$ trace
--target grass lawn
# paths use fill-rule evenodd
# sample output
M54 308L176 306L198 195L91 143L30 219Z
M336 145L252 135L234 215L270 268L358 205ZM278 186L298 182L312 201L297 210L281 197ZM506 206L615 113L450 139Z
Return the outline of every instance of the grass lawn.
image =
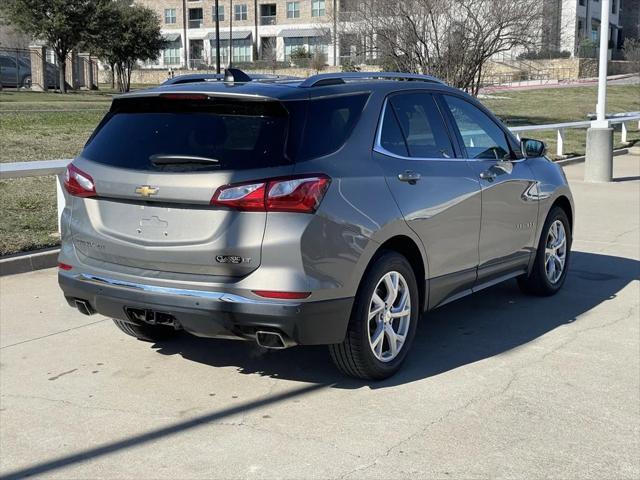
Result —
M77 92L66 94L4 91L0 93L0 162L72 158L80 152L84 143L109 107L114 92L109 89L95 92ZM0 181L0 255L4 255L58 244L56 213L55 177L42 177ZM567 122L587 119L586 115L595 110L596 87L583 87L502 92L493 94L481 100L510 126ZM625 86L608 87L607 112L640 111L640 86ZM584 154L585 129L565 131L565 154ZM528 136L547 141L550 153L555 153L555 131L533 131ZM640 142L640 134L636 123L629 126L629 140ZM616 145L620 145L619 125L614 138Z
M559 123L584 120L588 120L587 114L594 113L597 99L597 88L593 86L530 90L507 92L498 92L480 100L509 126ZM640 111L640 85L617 85L607 87L607 112L611 113ZM572 156L581 155L585 152L586 129L565 129L564 155ZM539 139L547 142L549 155L555 156L556 150L556 130L526 132L525 136ZM637 122L631 122L627 124L629 142L640 142L640 133ZM621 147L620 125L616 125L614 133L614 146Z

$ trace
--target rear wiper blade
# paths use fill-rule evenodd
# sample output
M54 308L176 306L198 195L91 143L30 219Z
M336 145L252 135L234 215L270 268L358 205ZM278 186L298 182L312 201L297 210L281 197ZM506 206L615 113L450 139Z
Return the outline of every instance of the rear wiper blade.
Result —
M206 157L175 154L156 154L149 157L152 164L157 165L191 164L202 164L219 163L218 159Z

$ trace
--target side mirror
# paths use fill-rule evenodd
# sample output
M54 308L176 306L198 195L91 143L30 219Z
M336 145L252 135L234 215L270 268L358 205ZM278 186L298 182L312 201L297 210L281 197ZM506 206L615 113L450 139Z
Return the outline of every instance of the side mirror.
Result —
M533 139L523 138L520 143L522 155L526 158L530 158L539 157L543 156L546 152L546 145L541 141Z

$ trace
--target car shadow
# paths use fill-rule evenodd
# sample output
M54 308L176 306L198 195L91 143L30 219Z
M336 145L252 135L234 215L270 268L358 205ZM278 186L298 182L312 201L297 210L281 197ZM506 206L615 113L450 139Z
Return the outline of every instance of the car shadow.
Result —
M530 342L559 327L578 321L581 315L602 303L616 297L617 293L632 281L640 278L640 262L626 258L577 251L572 253L571 264L565 287L554 297L535 297L522 294L514 281L495 286L425 314L420 324L410 353L401 371L391 378L380 382L369 382L351 379L341 375L332 364L327 348L323 346L300 346L285 350L269 351L249 342L196 338L186 333L169 342L156 343L152 346L162 355L179 355L188 360L216 367L235 366L240 373L328 385L334 388L382 388L413 382L443 373L506 352Z

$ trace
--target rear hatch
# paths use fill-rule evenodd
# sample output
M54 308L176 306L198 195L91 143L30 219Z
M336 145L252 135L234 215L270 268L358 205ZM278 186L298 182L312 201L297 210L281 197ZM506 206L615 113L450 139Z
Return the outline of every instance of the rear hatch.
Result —
M228 184L264 178L290 175L294 168L287 152L287 138L290 128L288 111L280 102L261 99L212 97L198 94L168 94L160 96L122 98L114 101L112 108L91 137L74 166L90 178L95 187L95 197L73 196L71 238L83 263L103 266L107 263L140 269L152 276L154 271L209 275L240 276L248 274L259 266L266 216L265 211L240 211L210 205L217 188Z

